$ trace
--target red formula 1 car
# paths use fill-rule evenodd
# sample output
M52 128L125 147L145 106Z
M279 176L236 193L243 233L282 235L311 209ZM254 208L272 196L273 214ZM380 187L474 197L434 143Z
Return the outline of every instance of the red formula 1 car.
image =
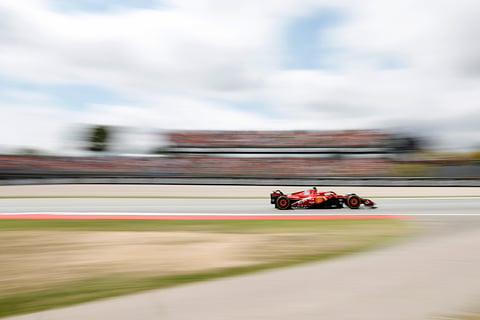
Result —
M316 187L313 187L312 189L286 194L279 190L274 191L270 194L271 204L274 204L276 209L285 210L295 208L342 208L344 204L351 209L359 209L362 203L365 207L375 208L375 203L371 200L359 197L359 196L353 193L345 195L339 195L332 191L322 192L317 191Z

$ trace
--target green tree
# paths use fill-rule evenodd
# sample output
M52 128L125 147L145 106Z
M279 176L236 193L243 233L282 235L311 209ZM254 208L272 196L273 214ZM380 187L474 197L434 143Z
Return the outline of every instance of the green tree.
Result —
M87 141L88 142L87 149L91 151L100 152L108 151L111 134L111 129L107 126L99 125L93 127L90 131Z

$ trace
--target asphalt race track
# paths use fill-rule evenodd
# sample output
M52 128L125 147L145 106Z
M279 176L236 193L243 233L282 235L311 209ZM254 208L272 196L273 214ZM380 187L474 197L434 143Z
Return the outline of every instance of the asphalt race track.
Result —
M389 215L412 216L411 221L424 230L422 234L390 247L322 262L225 279L136 294L27 315L8 318L17 320L136 319L149 320L206 319L210 320L239 319L345 319L386 320L439 319L443 316L480 308L480 197L475 197L446 198L377 198L378 209L291 210L287 213L274 209L267 199L192 199L124 198L66 198L0 199L0 214L51 213L62 215L71 213L120 215L136 213L159 215L177 215L188 214L269 215L273 217L286 214L343 215L355 214L368 215Z
M257 214L261 215L310 214L316 215L329 214L336 214L343 215L347 214L404 215L418 216L439 215L480 215L480 197L446 197L444 198L374 198L378 205L377 209L362 208L357 210L352 210L347 208L337 209L302 209L283 211L277 210L269 203L269 199L204 199L180 198L176 199L156 198L16 198L0 199L0 213L77 213L90 214L94 213L113 214L127 214L131 213L138 214L144 213L151 214L224 214L235 215L246 214L253 215Z

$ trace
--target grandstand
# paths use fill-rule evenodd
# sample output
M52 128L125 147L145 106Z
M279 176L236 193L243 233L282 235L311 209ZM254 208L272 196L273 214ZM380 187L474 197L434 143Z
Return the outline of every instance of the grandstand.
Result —
M60 176L71 175L89 176L114 175L130 175L144 177L241 177L260 178L285 177L384 176L394 175L394 153L398 152L398 140L395 135L377 130L353 130L349 131L177 131L164 133L165 146L159 154L153 155L132 156L96 153L88 156L75 157L36 155L0 155L0 178L15 175L33 175L52 174Z
M251 155L290 156L300 155L304 156L346 154L389 154L394 152L396 144L392 143L395 138L392 134L377 130L351 130L347 131L180 131L170 132L166 134L167 147L163 150L169 154L228 154L232 155L247 154Z

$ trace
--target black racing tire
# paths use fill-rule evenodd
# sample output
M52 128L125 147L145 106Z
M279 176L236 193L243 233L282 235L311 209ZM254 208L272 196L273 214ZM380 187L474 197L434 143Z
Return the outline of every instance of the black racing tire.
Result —
M353 194L353 195L348 196L347 201L346 200L347 206L351 209L357 209L359 208L361 204L361 200L359 196Z
M283 210L287 210L291 208L291 203L290 199L286 196L282 195L277 198L275 204L277 209Z

